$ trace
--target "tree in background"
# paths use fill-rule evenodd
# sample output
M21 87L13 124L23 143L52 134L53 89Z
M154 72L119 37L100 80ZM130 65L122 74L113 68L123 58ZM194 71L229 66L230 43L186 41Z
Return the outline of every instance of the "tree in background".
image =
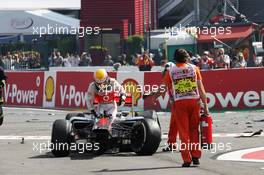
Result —
M134 55L138 53L141 53L142 51L142 47L144 43L144 37L139 35L131 35L133 36L129 36L127 40L127 44L128 48L127 46L128 52L126 52L130 55Z

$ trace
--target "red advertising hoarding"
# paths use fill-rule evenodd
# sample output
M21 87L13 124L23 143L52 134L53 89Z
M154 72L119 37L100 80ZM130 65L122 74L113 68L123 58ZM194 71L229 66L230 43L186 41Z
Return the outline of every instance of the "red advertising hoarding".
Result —
M60 108L86 108L87 93L89 85L93 80L93 72L57 72L56 93L55 103L55 107ZM116 73L110 73L110 77L116 78Z
M206 71L202 71L203 81L207 94L209 105L210 108L217 109L241 109L256 108L260 108L264 107L264 77L263 79L264 72L263 68L249 68L245 69L238 69L220 70ZM153 99L149 98L144 101L144 109L157 109L155 110L164 109L168 109L169 101L169 97L167 93L165 95L158 97L157 101L153 104ZM145 85L148 84L152 85L161 83L161 73L148 72L150 73L145 73Z
M164 94L160 96L154 101L154 99L152 96L145 98L144 103L144 109L153 109L157 110L164 109L168 109L169 105L169 97L168 93L164 93ZM150 87L149 90L151 91L162 84L162 73L160 72L145 72L144 77L144 86L148 86Z
M241 109L256 108L260 108L264 107L264 77L263 79L264 72L263 68L249 68L245 69L236 69L222 70L206 71L202 72L203 80L206 89L209 105L209 107L216 109L235 109L233 108Z
M213 109L241 109L264 108L264 68L248 68L246 69L213 70L211 71L202 71L203 80L207 94L209 107ZM44 72L7 72L8 78L6 87L4 89L5 98L4 99L6 105L22 106L43 107L43 93L43 89L49 93L50 88L50 81L46 81L44 86ZM54 72L56 75L55 82L56 86L51 86L57 91L53 91L55 104L48 106L52 108L86 108L86 103L88 86L93 80L93 72ZM128 80L133 79L140 85L144 86L144 91L153 91L162 84L162 72L143 72L135 74L118 72L111 72L109 76L115 78L123 84ZM158 97L154 102L152 97L146 98L143 102L142 97L136 101L138 102L142 101L138 107L145 110L149 109L162 110L170 109L168 92L163 95ZM53 80L47 75L47 80Z
M10 105L23 106L27 106L42 107L43 91L43 86L44 72L7 72L8 79L5 87L4 90L5 97L4 98L5 104Z

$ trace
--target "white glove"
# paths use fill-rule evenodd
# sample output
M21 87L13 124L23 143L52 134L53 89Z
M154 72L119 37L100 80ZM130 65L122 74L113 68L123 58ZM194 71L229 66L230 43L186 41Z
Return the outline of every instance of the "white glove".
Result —
M120 98L119 106L122 107L125 105L125 101L126 97L125 95L121 95Z

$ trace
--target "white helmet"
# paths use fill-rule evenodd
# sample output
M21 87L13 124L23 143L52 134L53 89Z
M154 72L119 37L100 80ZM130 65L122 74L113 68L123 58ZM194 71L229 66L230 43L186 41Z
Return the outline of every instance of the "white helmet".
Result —
M105 69L99 69L95 71L94 76L94 81L99 84L105 83L107 81L108 77L108 75Z

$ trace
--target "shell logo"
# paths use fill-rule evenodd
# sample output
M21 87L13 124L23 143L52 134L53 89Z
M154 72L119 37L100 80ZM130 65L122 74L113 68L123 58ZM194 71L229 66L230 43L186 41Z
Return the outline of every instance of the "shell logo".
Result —
M51 102L52 100L52 98L54 94L54 80L52 76L49 76L46 80L45 88L45 92L46 100L47 102Z
M126 93L130 93L132 95L133 101L133 103L136 107L138 103L138 101L141 97L141 88L140 90L138 82L133 79L127 79L123 81L122 85L126 92Z

